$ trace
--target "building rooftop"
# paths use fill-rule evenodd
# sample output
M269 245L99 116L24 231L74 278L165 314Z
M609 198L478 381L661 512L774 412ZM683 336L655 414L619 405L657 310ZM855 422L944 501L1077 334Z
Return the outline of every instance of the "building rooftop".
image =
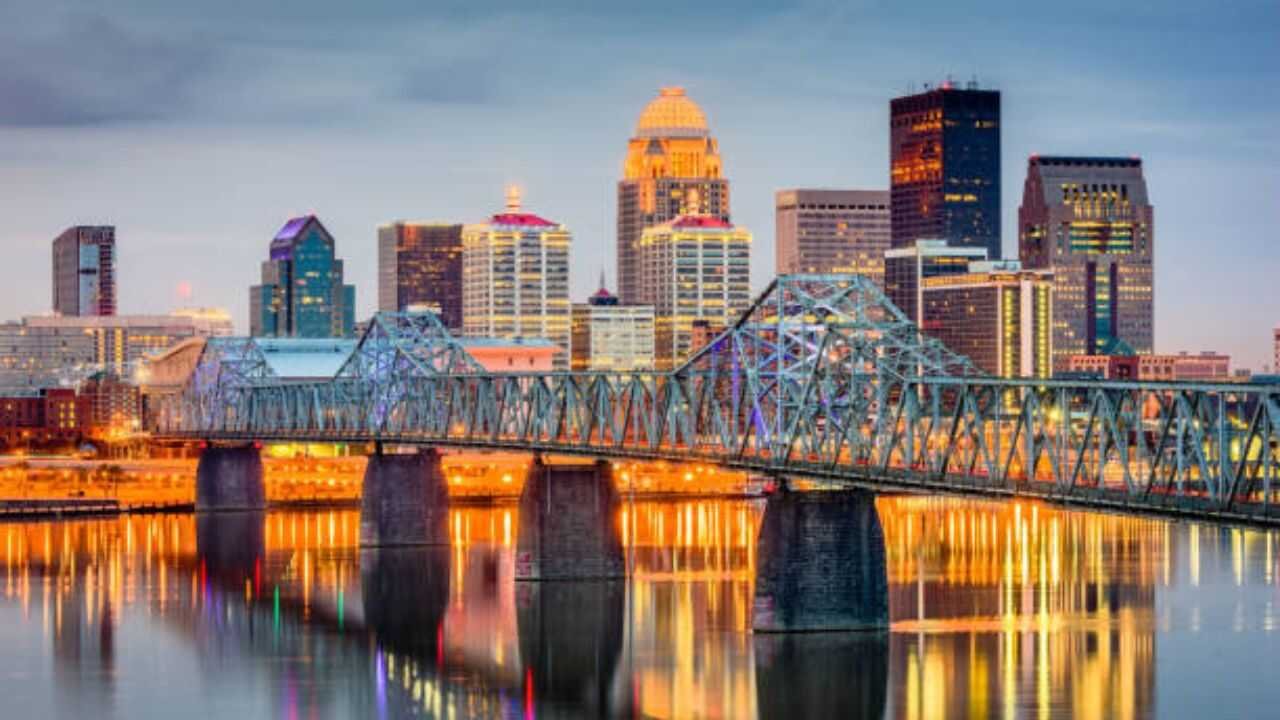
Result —
M353 352L357 344L355 339L265 338L255 338L254 342L261 351L272 371L279 377L285 379L312 379L333 377Z
M504 212L492 216L489 222L493 225L517 226L530 227L553 227L558 224L534 214L522 212Z
M700 228L719 229L730 229L735 226L731 223L712 216L699 215L697 216L685 215L677 218L669 223L673 228L688 229Z
M468 337L466 338L458 338L458 342L465 348L502 348L513 347L546 348L559 349L558 345L550 340L543 338L526 338L520 337L510 338Z
M1056 156L1030 155L1029 160L1031 165L1054 166L1105 167L1139 167L1143 164L1141 158L1136 156L1128 157L1088 156Z
M705 137L710 135L705 115L699 106L686 96L684 87L661 87L658 97L650 101L642 111L638 120L635 133L637 137L645 138L666 137Z

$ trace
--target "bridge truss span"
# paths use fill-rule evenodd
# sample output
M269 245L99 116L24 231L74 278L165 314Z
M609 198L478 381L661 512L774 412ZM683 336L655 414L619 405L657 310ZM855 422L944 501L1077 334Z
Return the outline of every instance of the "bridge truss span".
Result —
M671 461L698 460L754 472L809 477L819 483L985 495L1046 498L1072 503L1280 524L1276 483L1280 444L1280 392L1268 386L985 378L967 360L921 334L870 282L858 276L785 276L776 280L737 323L671 373L487 373L477 368L442 327L400 315L377 318L341 372L326 382L287 382L274 378L228 373L229 382L199 381L160 407L156 431L164 435L212 440L370 441L526 450Z

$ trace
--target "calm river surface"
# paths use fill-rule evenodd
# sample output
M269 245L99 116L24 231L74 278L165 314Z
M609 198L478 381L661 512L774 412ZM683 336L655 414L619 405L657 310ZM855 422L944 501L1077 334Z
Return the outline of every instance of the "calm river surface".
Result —
M516 507L459 508L452 513L453 546L434 550L359 551L357 511L282 512L213 518L167 515L61 522L0 523L0 717L230 718L563 717L610 715L669 718L950 717L1276 717L1280 710L1280 533L1058 510L1043 505L884 497L878 503L887 542L893 626L889 633L754 636L749 632L756 528L763 508L759 502L718 500L637 503L620 517L634 571L629 582L517 584L512 579Z

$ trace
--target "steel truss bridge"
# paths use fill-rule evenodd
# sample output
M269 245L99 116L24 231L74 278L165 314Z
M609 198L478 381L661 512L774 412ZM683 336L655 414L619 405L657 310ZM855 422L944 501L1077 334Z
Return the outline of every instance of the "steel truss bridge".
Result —
M672 372L487 373L431 314L379 313L332 380L295 382L277 377L251 339L210 339L184 391L161 402L154 418L156 435L212 441L262 440L375 442L536 451L648 460L701 461L755 473L808 478L819 484L992 496L1041 498L1073 504L1280 524L1277 466L1280 459L1280 387L1243 384L1209 384L996 378L983 375L969 361L922 334L871 282L857 275L795 275L778 277L734 325Z

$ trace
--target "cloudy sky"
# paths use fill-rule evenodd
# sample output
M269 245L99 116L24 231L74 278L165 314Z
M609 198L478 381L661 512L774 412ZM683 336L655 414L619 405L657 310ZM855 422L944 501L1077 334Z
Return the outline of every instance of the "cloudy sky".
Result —
M1125 3L1085 0L1032 10L1023 2L954 3L866 2L754 3L748 8L713 2L563 2L224 0L220 2L0 0L0 319L48 310L51 239L69 224L108 223L117 225L121 312L164 311L181 304L225 306L246 330L248 292L274 231L291 215L316 211L337 238L364 317L376 304L375 227L394 218L477 221L501 206L504 183L521 183L528 208L568 224L574 233L573 294L587 295L603 267L613 279L615 184L635 117L661 84L683 84L709 116L732 186L734 220L756 232L752 277L759 287L774 273L772 194L784 186L887 188L888 98L949 75L1003 91L1005 254L1016 254L1015 220L1028 154L1141 155L1156 211L1157 351L1216 349L1255 369L1270 361L1270 331L1280 319L1280 144L1280 5L1274 1Z

